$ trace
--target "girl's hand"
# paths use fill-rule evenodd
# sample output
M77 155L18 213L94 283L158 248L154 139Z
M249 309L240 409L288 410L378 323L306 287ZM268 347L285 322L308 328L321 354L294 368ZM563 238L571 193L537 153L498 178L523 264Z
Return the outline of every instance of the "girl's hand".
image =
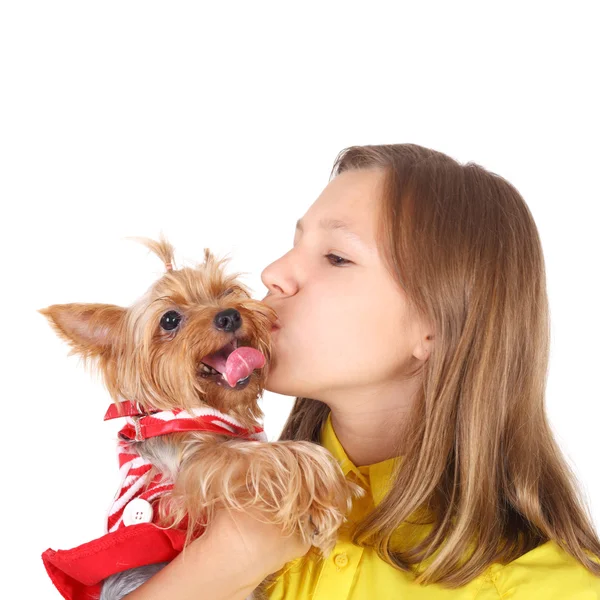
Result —
M280 526L268 523L263 523L260 519L266 520L264 516L260 516L258 512L236 510L221 508L214 512L213 519L203 534L200 539L208 535L214 535L225 538L226 543L231 550L231 559L241 562L257 586L264 578L282 568L286 563L307 553L311 547L310 543L305 543L299 533L284 535Z

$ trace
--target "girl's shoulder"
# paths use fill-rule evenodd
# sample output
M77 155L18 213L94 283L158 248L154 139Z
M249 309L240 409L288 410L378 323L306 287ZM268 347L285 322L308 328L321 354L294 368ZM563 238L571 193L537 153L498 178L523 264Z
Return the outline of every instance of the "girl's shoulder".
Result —
M554 542L550 541L543 544L505 565L495 563L466 585L453 589L438 583L423 586L416 583L411 575L396 569L377 557L372 549L360 548L349 544L339 545L329 559L323 562L309 558L311 553L290 562L269 589L268 596L270 600L363 600L374 598L388 598L409 597L415 600L521 600L600 600L600 578L589 572L583 565Z
M564 550L555 541L548 541L505 565L495 563L490 566L486 574L486 583L477 595L475 600L496 600L506 598L513 600L600 600L600 577L593 574L575 558ZM600 559L588 553L589 558L600 565Z

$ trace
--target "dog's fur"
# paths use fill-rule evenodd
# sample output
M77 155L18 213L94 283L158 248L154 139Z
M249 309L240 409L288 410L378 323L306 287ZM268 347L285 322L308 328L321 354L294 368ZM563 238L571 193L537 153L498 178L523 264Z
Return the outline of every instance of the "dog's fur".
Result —
M223 266L229 259L216 260L209 249L205 249L205 261L192 267L174 269L173 246L161 236L159 241L143 238L129 238L140 241L161 258L168 270L129 308L108 304L58 304L39 310L49 321L56 333L73 347L68 355L77 354L100 371L112 401L133 400L145 409L167 410L209 406L234 417L245 427L251 429L262 421L263 414L257 400L262 395L272 355L271 328L277 317L275 311L264 303L253 299L239 279L240 274L226 275ZM335 458L323 446L303 441L257 442L206 432L187 432L167 434L134 443L135 452L154 463L148 481L157 473L166 473L175 484L172 493L160 498L157 506L160 526L177 527L187 515L188 521L186 545L210 522L215 510L221 507L258 509L267 521L282 526L282 533L298 532L327 558L335 544L338 531L352 505L352 496L362 496L365 490L345 479ZM201 359L221 348L233 339L262 351L266 361L264 367L253 372L248 386L237 390L200 377ZM104 581L101 600L118 600L135 589L168 563L160 563L115 574ZM236 308L243 319L237 331L227 332L213 327L214 315L227 308ZM174 309L183 317L177 328L171 331L160 328L161 316ZM249 598L267 598L265 588L277 577L275 573L265 579Z

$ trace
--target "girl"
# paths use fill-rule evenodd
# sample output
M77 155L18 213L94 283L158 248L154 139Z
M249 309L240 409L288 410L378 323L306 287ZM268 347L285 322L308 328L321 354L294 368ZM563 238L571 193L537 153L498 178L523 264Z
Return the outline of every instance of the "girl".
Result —
M180 556L126 598L138 600L199 598L244 600L266 575L275 574L267 592L272 600L460 599L501 599L600 598L600 542L573 475L553 435L544 408L550 334L544 262L538 231L524 199L508 181L474 163L460 164L445 154L413 144L348 147L337 156L328 185L297 225L293 249L263 270L262 279L269 291L264 300L278 312L281 328L273 334L274 358L266 389L297 398L279 440L308 440L326 446L339 461L344 473L369 493L355 502L331 555L325 561L296 537L283 537L276 527L261 522L258 515L220 512L205 534L191 545L199 560Z

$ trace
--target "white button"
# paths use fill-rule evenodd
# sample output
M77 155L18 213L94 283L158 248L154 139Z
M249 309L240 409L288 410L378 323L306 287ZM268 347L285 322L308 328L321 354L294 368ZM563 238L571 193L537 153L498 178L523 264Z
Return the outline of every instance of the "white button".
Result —
M134 498L125 506L123 514L123 523L127 526L142 523L152 523L153 511L152 505L147 501L141 498Z

